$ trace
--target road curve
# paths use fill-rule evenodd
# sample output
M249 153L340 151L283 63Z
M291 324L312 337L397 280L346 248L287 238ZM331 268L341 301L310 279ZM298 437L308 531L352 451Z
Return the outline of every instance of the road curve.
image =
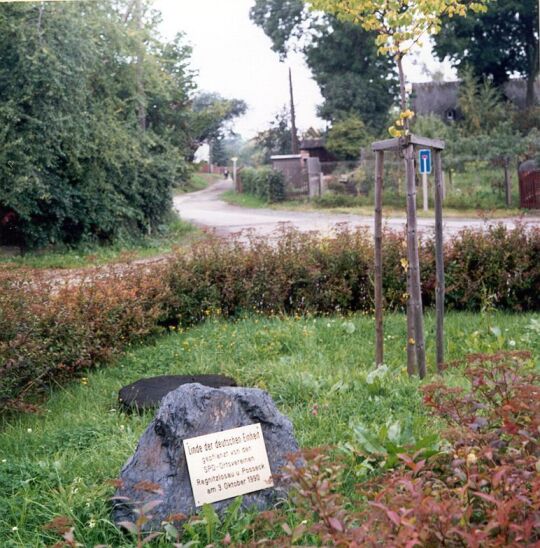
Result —
M229 204L219 198L224 191L234 188L231 181L222 180L201 191L174 197L174 207L183 219L191 222L197 226L214 229L217 234L224 236L249 230L259 235L269 235L285 223L290 225L301 231L317 231L323 234L328 234L339 225L346 224L353 228L359 227L373 230L374 221L372 216L366 216L320 212L291 211L270 209L246 208ZM514 227L520 218L506 218L487 221L478 218L474 219L450 218L444 220L444 233L450 236L466 228L483 229L501 223L510 228ZM383 221L386 228L398 231L404 230L406 218L385 217ZM429 235L433 233L435 219L418 218L418 229L420 233ZM540 226L540 217L525 219L527 226Z

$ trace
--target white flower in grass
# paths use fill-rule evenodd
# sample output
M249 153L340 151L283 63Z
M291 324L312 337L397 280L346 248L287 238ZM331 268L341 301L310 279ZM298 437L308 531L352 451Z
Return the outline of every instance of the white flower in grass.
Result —
M27 433L32 433L32 428L27 428Z

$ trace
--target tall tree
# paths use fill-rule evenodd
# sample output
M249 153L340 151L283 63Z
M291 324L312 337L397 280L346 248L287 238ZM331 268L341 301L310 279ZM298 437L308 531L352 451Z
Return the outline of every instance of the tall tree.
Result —
M441 17L445 14L452 16L464 16L469 8L476 11L485 10L485 0L397 0L390 2L386 0L308 0L313 9L323 10L376 33L376 43L381 54L387 55L395 61L399 72L401 114L399 118L389 130L394 137L407 137L410 133L410 119L415 115L407 108L406 79L403 64L404 57L423 36L438 32L441 27ZM415 345L418 373L422 378L426 372L423 315L420 278L416 210L416 198L414 156L414 145L401 139L398 144L404 157L407 183L407 197L408 305L408 339ZM377 155L376 212L375 228L376 254L376 361L382 364L382 305L381 244L382 152ZM441 282L442 252L442 229L439 184L436 184L437 192L436 201L439 205L436 216L437 283L439 289L444 282L444 273ZM442 291L437 291L437 368L442 367L442 314L439 315ZM440 184L440 153L435 153L435 172ZM412 372L412 353L408 353L408 370Z
M489 5L489 10L484 13L471 13L462 18L444 18L441 31L435 38L434 51L441 60L448 55L456 67L471 66L478 77L482 76L491 77L495 85L499 86L508 80L513 73L517 73L527 80L527 105L532 106L534 102L534 82L539 72L539 13L538 0L492 0Z
M343 117L345 113L353 112L373 129L380 130L386 122L388 112L397 92L396 69L388 58L377 55L374 34L346 21L342 21L331 15L315 15L307 10L302 0L257 0L250 13L251 18L272 39L272 47L283 59L290 50L298 49L302 52L324 99L317 112L324 120L333 121Z
M284 106L282 110L278 113L270 123L268 128L258 133L254 138L256 146L260 153L262 163L269 163L272 155L291 154L291 132L289 122L289 113L287 107Z
M216 138L211 140L210 145L210 160L211 164L218 166L226 166L228 162L228 155L225 147L223 138Z
M194 154L200 145L220 139L231 134L231 129L230 125L233 120L246 112L247 106L243 100L235 99L228 99L221 97L218 93L204 92L195 96L192 106L193 110L192 116L190 121L192 138L192 152Z
M0 186L0 239L11 239L26 246L60 242L75 242L85 239L111 240L116 237L145 233L161 223L171 204L170 187L176 179L186 175L186 130L176 112L189 110L186 100L191 84L189 72L180 73L189 51L175 44L176 69L172 69L166 46L151 38L156 20L148 10L140 28L127 17L129 1L98 0L93 2L0 3ZM141 45L146 49L139 60L142 64L146 132L140 132L141 118L137 55Z

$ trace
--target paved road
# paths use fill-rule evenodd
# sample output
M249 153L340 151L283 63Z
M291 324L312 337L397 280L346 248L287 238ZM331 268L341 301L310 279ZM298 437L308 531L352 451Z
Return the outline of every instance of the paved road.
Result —
M174 204L182 218L202 227L214 228L219 235L228 235L250 229L260 235L270 235L283 223L288 223L301 231L318 231L327 235L339 224L346 223L352 227L363 227L373 231L373 217L348 214L339 214L323 212L308 212L247 208L228 204L220 199L220 194L232 187L232 182L222 180L201 191L175 197ZM503 223L512 228L518 220L514 218L500 219L487 222L478 218L470 219L452 218L444 221L444 230L446 234L454 234L465 228L484 229L491 224ZM434 231L434 219L418 218L419 233L430 234ZM384 219L385 226L394 230L404 230L405 218L392 218ZM527 225L540 227L540 217L526 219Z

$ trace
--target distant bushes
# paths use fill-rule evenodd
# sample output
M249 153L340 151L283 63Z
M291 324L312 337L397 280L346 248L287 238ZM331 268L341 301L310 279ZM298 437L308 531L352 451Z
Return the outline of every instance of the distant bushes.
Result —
M241 172L242 189L244 193L250 194L260 198L270 203L283 201L285 198L285 181L282 173L268 168L252 169L254 168L244 168Z
M255 237L247 245L239 240L214 239L196 244L188 254L178 255L168 262L91 281L55 286L45 280L23 279L14 271L0 277L0 405L32 393L49 385L76 375L78 371L105 362L128 345L144 339L166 327L193 324L215 314L231 317L250 311L262 313L324 313L372 310L373 249L371 236L364 232L343 230L331 238L320 239L316 235L285 231L277 242ZM446 303L454 309L478 310L490 307L512 310L540 310L540 229L526 231L522 226L510 231L501 226L484 233L466 231L446 244ZM384 239L383 282L387 309L402 309L405 304L406 275L401 262L406 253L403 235L388 232ZM434 303L435 271L433 242L429 240L420 245L423 298L426 307Z

